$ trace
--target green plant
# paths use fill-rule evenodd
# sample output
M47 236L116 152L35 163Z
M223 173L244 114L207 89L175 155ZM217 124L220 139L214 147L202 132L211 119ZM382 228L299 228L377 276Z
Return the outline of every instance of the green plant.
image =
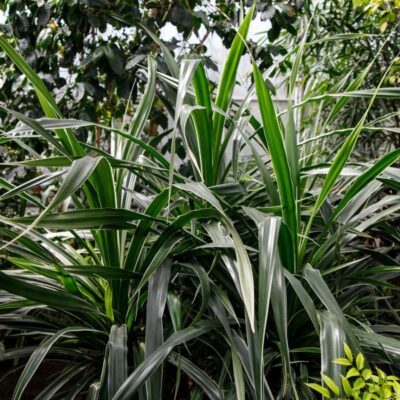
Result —
M388 376L381 369L376 368L376 375L366 364L364 354L359 353L354 357L350 348L347 344L344 344L345 358L339 358L333 361L334 363L345 367L345 375L341 375L341 388L329 377L323 374L322 379L326 387L316 384L308 384L312 389L323 395L324 398L348 399L361 400L375 400L396 399L400 398L400 378L392 375Z
M369 1L363 0L353 0L354 7L360 7L371 16L377 16L381 32L385 31L389 25L397 21L399 15L400 7L400 2L397 0L388 1L378 0Z
M397 371L400 345L393 326L400 316L389 300L398 301L395 281L399 276L399 239L395 227L399 218L398 169L394 166L400 155L400 149L392 148L375 159L356 163L350 159L374 100L398 99L399 91L379 85L365 90L348 90L343 85L321 96L306 96L298 105L290 101L284 114L278 114L260 67L253 65L254 84L249 89L247 98L239 104L232 99L237 72L254 8L249 9L232 44L216 93L212 89L201 59L188 57L178 62L157 36L147 33L160 47L169 72L160 71L154 58L148 57L146 89L131 121L116 121L112 128L94 122L63 118L46 85L4 38L0 37L0 45L33 86L46 118L36 119L6 108L19 122L14 129L0 134L4 143L15 141L28 150L25 160L11 164L23 168L41 167L43 174L16 186L4 180L1 198L22 197L29 203L25 216L1 219L1 252L4 268L0 273L0 317L3 346L2 359L9 363L10 372L22 370L12 399L21 399L42 365L52 359L62 363L53 381L40 390L37 399L92 398L120 400L174 398L313 399L312 391L303 383L322 372L336 381L340 372L326 361L340 357L345 336L356 352L362 347ZM369 99L361 118L343 132L329 131L319 109L331 108L332 122L351 96ZM173 128L160 137L145 141L141 136L156 96L164 103L174 121ZM306 41L301 42L295 54L289 89L291 101ZM181 139L187 155L187 168L177 168L176 140ZM40 154L25 144L30 140L48 143L52 154ZM107 137L107 145L100 149L93 139L97 128ZM248 105L256 97L261 113L261 122L251 114ZM332 149L323 146L325 138L338 135L338 148ZM31 191L38 185L46 187L50 195L44 199ZM170 139L169 153L161 154L161 140ZM380 123L388 115L382 114L373 122ZM357 79L362 82L368 70Z

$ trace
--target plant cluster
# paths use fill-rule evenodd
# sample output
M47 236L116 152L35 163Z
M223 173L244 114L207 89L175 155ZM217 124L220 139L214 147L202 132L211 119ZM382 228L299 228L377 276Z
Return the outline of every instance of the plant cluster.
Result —
M387 28L398 20L400 9L400 4L399 0L383 1L385 0L375 0L371 1L363 0L353 0L354 7L360 7L371 16L378 16L379 25L381 32L385 32Z
M341 388L329 377L323 374L322 379L326 387L316 384L308 384L309 387L321 394L325 398L329 399L333 398L340 399L369 400L375 400L396 399L400 398L400 378L392 375L388 376L380 369L376 367L376 374L366 365L365 358L362 353L358 353L355 359L349 346L344 343L345 358L339 358L333 361L336 364L346 367L345 375L341 375Z
M12 142L25 149L24 159L7 165L41 172L18 185L3 179L0 200L21 197L27 204L24 214L13 218L1 216L0 326L2 363L7 369L1 380L17 377L11 398L18 400L36 388L36 399L204 399L314 399L308 383L310 377L327 376L340 383L341 367L330 362L342 357L344 340L357 354L362 350L378 364L385 364L391 375L399 375L398 292L400 238L397 231L400 210L398 161L400 150L391 146L375 158L356 161L352 158L361 133L366 129L382 130L391 113L370 116L374 102L399 99L399 89L384 86L384 75L376 86L360 89L374 64L321 95L305 91L301 102L294 101L294 91L302 70L301 61L308 45L305 35L291 55L292 71L287 81L289 100L286 111L277 112L265 75L252 59L252 84L244 101L233 100L237 72L255 9L251 7L233 39L217 89L213 90L202 58L190 56L177 61L167 46L150 31L146 32L162 52L162 67L155 57L147 57L145 89L132 117L106 124L65 117L44 82L4 36L0 36L0 46L33 88L44 117L37 119L1 104L2 110L19 122L1 134L2 143ZM171 129L152 139L143 135L155 101L162 101L173 122ZM343 128L335 126L353 97L365 99L366 105L356 122ZM53 380L42 384L40 377L41 368L56 364ZM183 161L178 158L178 140L185 149ZM96 141L96 130L105 138L101 147ZM260 118L249 107L255 98ZM336 138L337 147L326 146L328 138ZM38 186L48 191L45 197L35 191ZM29 143L43 144L44 152Z

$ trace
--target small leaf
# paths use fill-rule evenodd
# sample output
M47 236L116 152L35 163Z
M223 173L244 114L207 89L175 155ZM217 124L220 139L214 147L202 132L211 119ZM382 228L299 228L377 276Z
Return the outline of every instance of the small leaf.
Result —
M344 348L346 356L351 363L353 363L353 355L350 347L345 342L344 344Z
M328 389L318 384L315 384L311 383L306 385L310 387L310 388L316 391L326 398L330 399L331 397L331 395Z
M360 378L359 378L354 382L353 386L353 390L358 390L364 388L366 384L365 383L365 382L361 376Z
M372 371L370 369L366 369L362 371L362 376L364 380L368 380L370 379L372 375Z
M386 386L386 387L383 388L383 394L382 399L388 399L388 400L393 397L390 396L392 396L392 392L391 388L390 388Z
M352 389L350 384L347 378L342 375L341 376L343 389L348 397L352 395Z
M113 293L111 288L109 284L107 283L106 285L104 301L105 306L105 310L106 314L111 321L114 322L113 302Z
M363 400L371 400L372 398L372 394L370 393L364 392L363 396Z
M324 374L322 374L322 378L324 382L329 388L336 396L339 396L340 390L338 386L336 384L331 378Z
M352 368L347 372L346 377L348 379L355 376L359 376L360 374L357 369L353 367L354 368Z
M350 366L352 365L350 361L348 359L344 358L338 358L333 361L336 364L346 366Z
M362 370L364 366L365 360L363 355L361 354L363 353L358 353L357 357L356 358L356 365L358 370Z
M381 370L382 369L376 368L379 378L384 381L385 379L386 381L386 374Z

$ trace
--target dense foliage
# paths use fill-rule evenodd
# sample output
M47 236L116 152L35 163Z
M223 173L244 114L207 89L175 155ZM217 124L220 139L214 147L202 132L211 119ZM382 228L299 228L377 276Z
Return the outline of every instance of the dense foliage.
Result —
M5 378L18 375L12 398L17 400L36 387L36 399L204 399L315 399L309 385L323 374L339 386L344 367L331 361L344 357L343 343L348 343L353 354L363 353L367 361L392 375L399 375L400 346L398 327L399 236L397 230L400 209L398 161L400 150L391 143L375 157L361 160L353 154L364 129L382 130L391 113L371 114L374 104L400 99L399 88L385 85L389 68L382 72L378 84L364 88L373 64L317 95L307 86L299 103L294 102L295 85L304 72L301 64L309 45L305 34L290 55L291 72L287 80L289 104L281 114L276 111L264 71L252 60L252 84L244 101L232 101L237 71L254 11L252 6L233 39L221 78L214 91L202 59L191 55L178 60L156 35L148 34L161 51L162 62L153 56L146 57L146 85L133 115L112 125L65 117L44 82L2 35L0 45L34 90L44 118L38 119L1 105L18 123L0 136L4 144L12 141L26 150L24 160L12 164L17 168L38 170L38 175L17 186L3 179L1 200L20 196L27 204L24 215L12 218L0 217L1 251L4 267L0 274L1 363L9 368ZM174 122L172 128L154 139L142 136L156 100L162 102ZM343 126L343 117L352 99L363 99L365 103L355 121ZM40 367L55 365L52 381L40 382ZM180 140L186 155L184 168L178 163L177 144ZM249 107L254 98L260 110L259 120ZM105 142L97 143L95 132L100 132ZM162 151L165 140L170 141L167 153ZM38 151L37 143L50 150ZM332 137L336 147L326 146Z
M207 50L205 39L215 32L222 38L225 45L229 46L235 34L235 27L245 5L238 2L217 1L215 5L196 0L187 1L89 0L57 0L53 1L19 0L5 0L0 3L5 13L5 24L1 27L8 35L32 68L39 74L53 94L64 116L109 124L110 118L121 119L127 110L130 115L134 109L126 110L127 100L134 104L143 87L143 77L137 73L138 66L149 53L157 54L158 48L147 34L146 29L157 35L167 24L172 24L183 38L171 37L165 42L170 50L174 49L203 55ZM41 116L34 95L26 80L2 51L1 60L0 100L33 117ZM272 46L282 30L295 33L294 23L296 19L297 6L290 2L276 6L274 2L259 1L256 12L264 20L270 20L273 27L269 34L271 45L257 50L257 58L269 66L272 61L271 54L278 54L285 49ZM166 121L162 114L152 110L152 122L165 128ZM3 127L7 126L7 114L3 114ZM208 58L208 66L213 67L212 60ZM257 48L254 42L251 47Z
M400 30L398 26L400 19L400 10L390 1L357 1L353 2L345 0L323 0L318 3L318 7L307 7L309 17L312 21L311 25L308 18L304 18L298 30L298 38L284 34L281 39L283 46L289 49L294 48L304 35L308 37L302 60L302 73L298 80L298 85L312 96L323 95L340 87L351 91L379 86L383 71L387 71L384 83L387 87L398 88L400 83ZM388 99L384 101L378 99L373 105L366 121L371 122L382 114L389 115L384 124L387 129L364 129L357 144L355 156L362 160L378 157L382 151L387 151L391 146L400 147L399 135L400 121L398 110L398 103L396 99ZM334 121L334 128L345 128L355 125L368 105L369 98L353 98L345 106L339 118ZM320 111L328 117L330 109ZM365 71L369 71L362 80L358 79ZM335 142L329 145L336 146Z
M326 387L312 383L307 385L322 395L326 399L334 398L360 400L385 400L396 399L400 397L400 378L392 375L388 376L385 372L378 368L373 372L368 366L362 353L359 353L354 357L350 347L344 343L345 357L336 359L332 362L346 367L346 373L341 376L341 385L337 385L331 378L323 374L322 379Z

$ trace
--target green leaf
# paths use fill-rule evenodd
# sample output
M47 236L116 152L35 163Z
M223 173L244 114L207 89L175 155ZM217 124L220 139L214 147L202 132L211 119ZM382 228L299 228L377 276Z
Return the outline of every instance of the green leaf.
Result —
M344 348L344 349L346 356L351 363L353 363L353 356L350 346L345 343L343 344Z
M336 364L346 366L350 366L352 365L350 361L348 359L344 358L338 358L333 361Z
M11 192L12 190L16 189L16 193L15 194L19 196L29 202L30 202L35 205L40 209L44 209L45 208L43 204L38 200L34 197L26 193L22 192L19 191L16 186L15 186L4 179L0 177L0 187L10 190L4 194L4 195L8 197L7 194Z
M364 380L366 381L370 379L372 375L372 371L369 369L364 369L361 374Z
M364 388L366 384L365 383L364 379L362 377L358 377L360 378L357 378L355 382L353 384L353 390L358 390Z
M326 398L330 399L331 398L331 394L328 389L318 384L312 383L307 383L306 385L308 386L319 393Z
M245 386L243 373L243 369L241 364L240 359L235 349L233 347L232 350L232 361L233 369L235 384L235 389L236 395L238 400L245 400Z
M361 371L364 367L365 360L363 354L359 352L356 358L356 366L359 371Z
M148 60L148 81L144 92L141 98L140 104L138 106L134 117L132 121L128 130L128 134L134 137L139 138L142 133L149 116L154 100L155 93L156 73L156 69L157 65L155 59L149 55ZM130 157L125 149L125 155L124 160L130 160Z
M253 73L258 101L263 123L263 133L268 146L269 151L277 181L280 199L282 206L282 212L283 220L290 232L290 240L292 241L293 249L297 249L297 222L295 198L293 190L292 179L282 133L279 124L276 112L269 92L266 86L261 73L256 65L253 63ZM291 265L286 266L291 272L295 272L295 265L296 255L293 254Z
M331 378L324 374L322 374L322 379L323 381L336 396L339 396L340 390L338 386L336 384Z
M361 375L360 374L356 368L353 367L349 369L346 375L346 377L347 379L357 376Z
M254 4L250 9L246 17L243 21L231 45L219 83L215 104L216 108L226 112L231 101L234 87L236 83L236 77L240 59L245 47L245 42L253 15L255 8ZM218 170L218 167L215 162L220 158L220 151L225 119L224 115L216 110L213 114L213 161L215 174Z
M60 142L53 137L53 135L43 128L39 122L24 115L16 111L10 110L1 106L0 108L4 110L22 122L45 139L55 147L60 153L70 159L68 152Z
M94 307L89 303L79 297L70 294L61 289L57 290L51 290L24 280L20 278L15 278L5 273L0 271L0 288L9 292L30 300L34 301L40 304L45 304L51 307L62 309L66 309L74 311L93 311Z
M196 101L198 105L204 107L203 109L193 112L193 119L197 136L197 145L199 149L201 170L203 179L206 185L213 185L213 146L212 115L211 96L208 82L203 64L200 62L193 77L193 84L196 95Z
M158 268L149 279L148 296L146 311L145 349L145 354L146 360L161 346L164 340L163 318L166 302L171 269L171 259L167 258ZM163 372L162 368L158 368L152 375L147 382L147 398L157 400L162 397L162 382Z
M133 228L132 221L143 220L155 221L156 219L152 217L132 211L124 209L97 209L90 209L71 211L55 214L49 214L41 218L37 225L39 227L44 227L52 229L70 230L75 229L108 229L112 227L118 229L125 229ZM31 217L19 217L7 219L12 223L16 223L24 225L34 224L38 217L33 216Z
M346 394L346 395L350 397L352 394L352 388L348 379L341 375L342 385L343 389Z
M128 355L127 340L127 329L125 324L120 326L114 325L111 327L107 349L108 356L107 365L107 376L108 396L109 400L113 397L123 383L127 378L128 364L127 359Z

